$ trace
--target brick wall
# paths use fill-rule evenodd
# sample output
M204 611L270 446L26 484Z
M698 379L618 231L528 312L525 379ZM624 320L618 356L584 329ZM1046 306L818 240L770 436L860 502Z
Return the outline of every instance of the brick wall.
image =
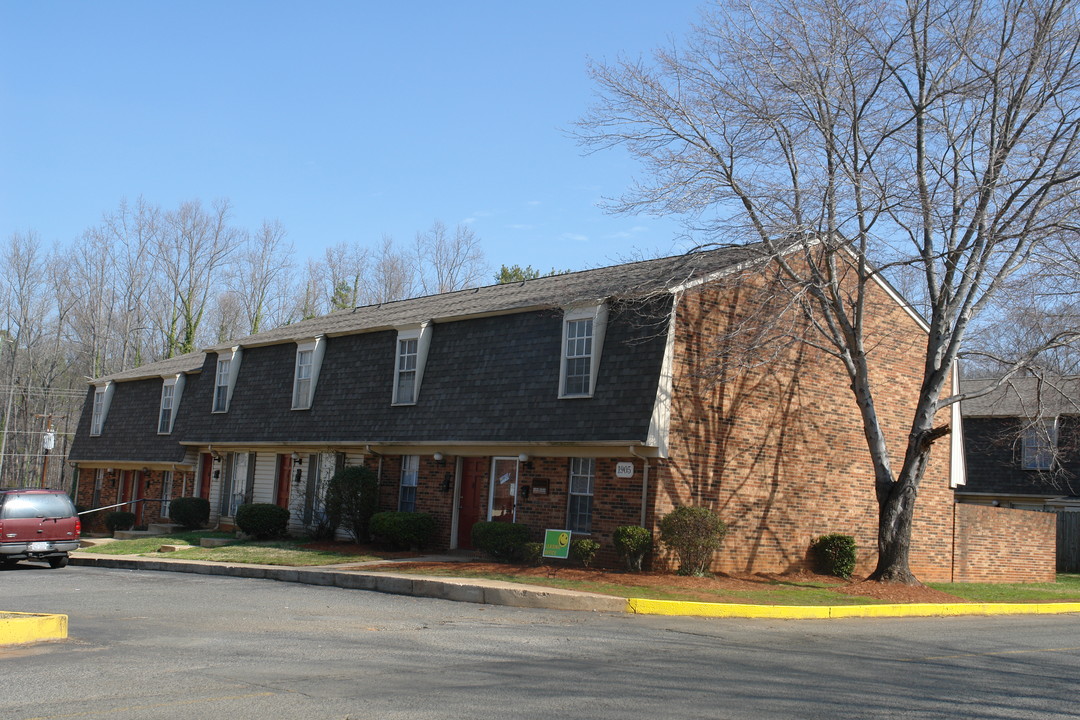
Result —
M956 526L954 581L962 582L1054 582L1056 555L1056 514L1050 513L957 503L954 507Z
M140 523L146 525L163 521L161 510L162 503L156 501L163 497L164 471L152 470L147 472L132 470L108 469L103 473L102 483L95 502L95 486L97 470L92 468L79 468L77 496L74 503L81 509L106 506L138 497L147 498L154 501L142 503ZM135 511L135 507L126 505L82 516L83 533L107 533L104 521L106 514L113 511ZM172 471L171 499L193 494L194 486L193 472ZM133 484L137 490L140 479L142 494L133 494Z
M840 363L805 342L775 342L748 355L746 345L728 331L748 324L751 312L764 307L796 335L806 326L794 312L768 308L769 299L757 275L727 287L708 286L685 293L678 308L669 459L659 462L650 519L655 533L656 519L680 504L702 504L715 509L730 528L712 569L731 572L787 572L808 568L807 548L814 537L837 531L855 536L859 549L858 573L869 573L876 562L877 505L873 487L873 471L849 380ZM867 314L870 326L866 342L878 412L891 451L894 470L899 468L920 380L926 334L883 292L872 284ZM948 481L948 438L935 445L920 491L915 513L911 568L922 580L947 580L951 563L952 492Z

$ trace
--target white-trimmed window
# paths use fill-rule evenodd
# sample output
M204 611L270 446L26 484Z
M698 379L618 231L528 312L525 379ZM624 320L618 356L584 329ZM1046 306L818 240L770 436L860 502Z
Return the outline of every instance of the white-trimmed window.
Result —
M95 389L93 404L92 417L90 433L91 437L101 435L104 417L104 410L105 388L101 387Z
M569 484L569 494L567 524L567 529L575 533L589 533L591 529L595 468L595 460L591 458L571 458Z
M398 330L395 357L395 369L392 404L397 405L414 405L418 399L431 336L431 324L424 323L419 326Z
M1050 470L1053 466L1057 445L1057 423L1056 419L1032 422L1024 431L1022 441L1022 468L1028 470Z
M313 357L314 351L310 349L298 349L296 357L293 398L293 409L308 409L311 405L311 392Z
M232 358L218 358L215 380L213 407L213 412L227 412L228 406Z
M292 410L306 410L311 408L325 350L325 339L322 335L304 340L297 340L297 348L294 373L294 382L292 394Z
M217 351L217 363L214 384L214 390L212 412L217 413L228 412L231 402L232 395L235 389L236 381L240 368L242 349L238 346Z
M162 387L160 407L158 434L167 434L171 432L173 421L173 402L175 387L175 383L170 383L166 381Z
M398 347L396 380L395 389L395 403L400 404L415 404L415 397L418 339L414 339L399 340Z
M108 413L113 391L113 383L109 382L96 387L94 392L91 421L90 432L90 436L97 436L101 435Z
M418 482L419 456L415 455L402 456L402 467L398 510L402 512L416 512L416 498Z
M568 310L564 314L559 398L591 397L594 391L606 325L607 312L605 304Z

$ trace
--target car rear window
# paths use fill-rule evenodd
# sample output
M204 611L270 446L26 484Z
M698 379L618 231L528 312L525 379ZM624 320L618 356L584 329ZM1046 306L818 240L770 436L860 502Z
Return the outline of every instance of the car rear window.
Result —
M23 495L14 495L0 496L0 519L12 519L42 517L68 517L75 514L75 509L71 501L66 495L56 494L27 494Z

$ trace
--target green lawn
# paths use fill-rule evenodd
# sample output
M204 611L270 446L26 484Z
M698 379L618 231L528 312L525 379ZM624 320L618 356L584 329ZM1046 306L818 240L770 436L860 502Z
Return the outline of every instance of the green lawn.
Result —
M236 538L233 533L198 531L164 536L113 541L87 550L96 554L123 555L240 563L291 566L315 566L375 560L377 556L338 553L301 547L306 540L240 541L213 548L198 547L199 540L204 537L221 538ZM191 545L190 549L183 549L172 552L158 553L158 549L164 545Z
M810 606L876 604L884 601L866 597L843 594L843 586L811 582L762 581L759 589L712 589L705 587L686 589L675 586L635 585L632 574L619 574L617 582L588 581L552 576L515 574L508 565L508 572L481 573L449 563L442 567L409 572L439 576L472 577L619 596L651 599L777 605L801 605ZM215 548L199 548L199 540L204 537L233 538L231 533L200 531L157 537L115 541L87 550L94 553L302 567L361 562L380 559L373 555L348 554L302 547L306 540L237 541ZM997 603L1026 602L1080 601L1080 574L1059 574L1056 583L1006 584L928 583L930 587L968 601ZM189 549L166 553L156 552L163 545L191 545ZM364 569L375 571L395 571L395 565L387 564Z
M1063 574L1057 574L1057 583L1028 583L1006 584L974 583L927 583L931 587L970 601L999 603L1051 601L1080 601L1080 574Z

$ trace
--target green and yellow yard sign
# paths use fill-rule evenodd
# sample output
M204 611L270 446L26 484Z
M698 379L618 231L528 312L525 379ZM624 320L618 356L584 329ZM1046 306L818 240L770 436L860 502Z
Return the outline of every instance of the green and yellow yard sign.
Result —
M568 559L571 532L567 530L561 530L549 529L545 531L543 552L542 556L548 558Z

